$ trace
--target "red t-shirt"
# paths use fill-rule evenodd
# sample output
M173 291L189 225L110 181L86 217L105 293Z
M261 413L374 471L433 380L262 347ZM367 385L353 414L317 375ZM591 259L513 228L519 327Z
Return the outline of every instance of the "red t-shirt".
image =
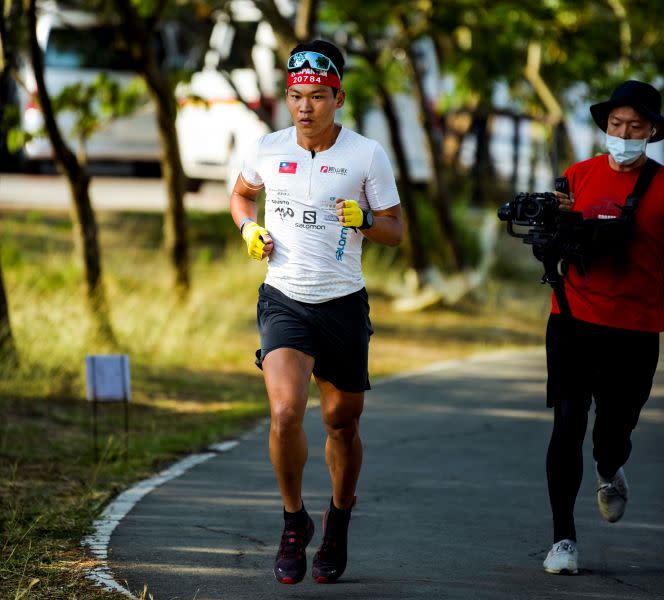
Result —
M591 323L618 328L645 331L664 332L664 168L660 168L638 205L636 212L636 235L629 247L629 260L626 266L617 266L613 258L593 259L585 276L581 276L572 264L565 279L565 288L573 317ZM574 210L583 212L584 218L596 218L602 215L620 216L618 205L623 205L628 195L632 192L640 171L617 172L610 167L607 155L602 155L572 165L566 172L575 201ZM560 313L554 294L551 312Z

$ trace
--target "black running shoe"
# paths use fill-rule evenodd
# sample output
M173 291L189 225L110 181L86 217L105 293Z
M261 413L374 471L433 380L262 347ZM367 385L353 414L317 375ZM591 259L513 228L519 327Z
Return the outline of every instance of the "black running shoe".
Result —
M351 510L340 510L330 508L325 513L323 520L324 535L322 544L313 561L312 576L316 583L334 583L339 579L345 570L347 563L347 533Z
M276 558L274 568L274 574L277 580L283 584L297 584L302 580L307 570L306 553L306 547L312 539L314 532L314 523L307 513L305 526L298 528L287 522L284 527L278 552Z

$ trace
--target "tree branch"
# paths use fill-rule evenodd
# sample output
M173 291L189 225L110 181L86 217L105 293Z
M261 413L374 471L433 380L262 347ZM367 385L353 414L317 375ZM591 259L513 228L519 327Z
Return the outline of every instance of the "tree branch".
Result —
M285 63L288 59L291 49L299 43L299 41L293 26L290 21L281 14L274 0L254 0L254 2L261 11L271 26L277 39L277 51L281 60Z

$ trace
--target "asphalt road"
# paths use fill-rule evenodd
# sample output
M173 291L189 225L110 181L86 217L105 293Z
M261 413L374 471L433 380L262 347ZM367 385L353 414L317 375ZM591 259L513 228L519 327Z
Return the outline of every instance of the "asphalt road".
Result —
M116 175L95 176L91 178L90 195L93 208L100 210L119 210L164 211L167 203L164 181L159 178L124 177ZM71 205L71 197L67 180L59 175L31 175L0 173L0 208L11 209L60 210L68 210ZM204 211L219 211L228 209L228 194L224 183L218 182L205 182L197 193L187 192L184 199L186 208Z
M117 581L125 580L131 590L138 594L146 584L156 600L259 600L271 598L540 600L558 598L619 600L664 599L664 431L664 370L660 368L652 397L633 436L634 450L626 469L632 495L623 521L612 525L603 521L596 507L592 458L587 435L585 475L576 509L581 574L571 577L546 574L540 566L552 542L544 466L552 413L544 405L545 364L542 350L473 359L440 367L421 374L379 382L368 395L361 429L366 453L350 530L349 567L339 584L327 586L316 585L309 576L297 586L280 586L271 573L281 529L281 506L267 454L267 431L254 432L230 452L216 456L147 494L115 529L110 542L109 563ZM320 517L331 495L323 454L323 431L318 408L311 407L305 420L311 450L305 474L304 500L318 527L308 553L309 563L321 539Z

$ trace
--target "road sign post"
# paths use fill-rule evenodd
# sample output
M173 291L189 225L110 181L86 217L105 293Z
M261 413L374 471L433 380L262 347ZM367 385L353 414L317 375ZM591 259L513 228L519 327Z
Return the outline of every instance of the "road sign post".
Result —
M87 399L91 402L92 412L92 430L94 454L94 460L98 461L98 404L108 402L122 402L124 410L124 451L125 461L128 457L129 415L128 407L131 396L131 386L129 360L128 355L87 355L86 360L86 377Z

